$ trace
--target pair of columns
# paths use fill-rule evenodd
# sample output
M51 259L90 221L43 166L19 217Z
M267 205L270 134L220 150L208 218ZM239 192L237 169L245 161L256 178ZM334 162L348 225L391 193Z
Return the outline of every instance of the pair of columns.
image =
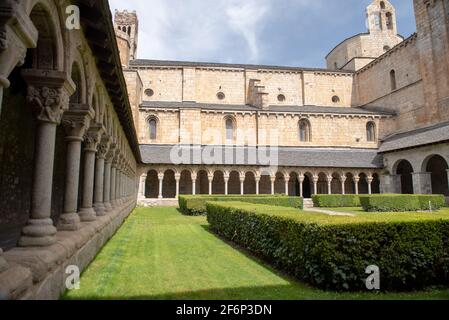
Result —
M72 105L69 112L69 97L74 93L74 89L67 80L65 73L56 71L26 70L22 74L28 85L27 100L36 115L37 121L35 153L35 164L32 189L30 218L22 231L22 236L19 240L19 246L47 246L55 243L55 236L57 229L54 225L51 216L52 191L56 132L57 126L62 123L66 133L67 151L65 195L63 212L58 222L58 230L77 230L80 226L80 221L91 221L104 214L113 207L109 203L114 186L111 182L111 175L112 151L110 138L106 135L103 126L98 124L91 124L93 117L93 110L87 105ZM81 157L84 162L83 192L81 210L77 212L80 169ZM81 145L84 141L85 146L83 158L81 154Z

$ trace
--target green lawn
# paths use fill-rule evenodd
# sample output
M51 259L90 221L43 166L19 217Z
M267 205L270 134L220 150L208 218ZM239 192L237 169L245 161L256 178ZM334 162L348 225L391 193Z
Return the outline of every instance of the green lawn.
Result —
M63 299L449 299L449 290L432 289L425 292L393 294L363 293L342 294L317 290L283 275L257 259L234 247L209 232L206 217L190 217L181 215L176 208L155 208L151 209L137 208L117 233L106 245L82 275L79 290L71 291L63 295Z

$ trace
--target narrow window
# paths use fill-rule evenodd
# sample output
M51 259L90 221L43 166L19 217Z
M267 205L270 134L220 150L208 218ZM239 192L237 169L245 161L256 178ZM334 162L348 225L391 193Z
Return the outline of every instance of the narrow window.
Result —
M370 142L374 142L376 140L375 125L373 122L368 122L366 127L367 141Z
M380 8L383 10L386 8L385 3L386 2L382 1L380 3Z
M150 138L151 140L155 140L157 137L157 121L155 119L151 119L149 120Z
M389 12L387 12L386 15L386 25L388 30L393 30L393 17L391 13Z
M396 76L395 70L391 70L390 73L390 77L391 91L393 91L397 89Z
M310 128L310 123L306 120L301 120L299 123L299 137L301 142L309 142L311 141Z
M227 118L225 123L226 129L226 141L228 142L232 142L234 139L234 124L233 119L229 118Z

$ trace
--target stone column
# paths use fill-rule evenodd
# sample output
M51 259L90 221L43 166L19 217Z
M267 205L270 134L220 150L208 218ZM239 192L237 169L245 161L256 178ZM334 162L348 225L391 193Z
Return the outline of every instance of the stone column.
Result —
M448 189L449 187L449 168L447 171L446 169L448 180ZM447 197L446 196L446 198L447 198Z
M240 176L240 194L243 195L244 195L244 186L245 176L241 177L243 176Z
M396 175L384 174L379 177L380 179L380 192L383 194L389 194L400 193L400 175Z
M211 175L208 175L208 189L209 195L212 195L212 189L213 177L215 176Z
M290 175L284 175L285 189L285 195L288 196L289 194L289 185Z
M52 192L56 134L57 125L61 122L62 114L68 109L69 103L69 96L74 93L74 88L70 86L66 79L66 74L62 72L52 71L45 72L38 70L23 70L22 75L28 85L27 102L33 110L37 119L37 124L35 140L35 161L33 175L30 217L26 225L22 230L22 236L19 241L19 246L48 246L55 243L55 235L57 231L51 218Z
M303 185L305 178L305 176L303 175L299 175L298 177L299 183L300 193L300 197L303 197Z
M327 181L328 195L331 195L332 193L332 183L333 177L331 176L327 176Z
M413 187L414 193L417 194L432 194L432 192L431 173L427 172L420 172L416 173L412 173Z
M139 199L145 199L145 186L146 184L147 174L145 173L140 176L139 187L139 193L138 195Z
M196 185L197 175L198 174L194 173L191 175L192 183L192 195L196 195Z
M371 196L372 192L372 187L373 177L371 176L367 176L366 180L367 178L368 190L368 194L370 194Z
M117 168L117 159L115 158L114 157L112 161L111 176L110 191L111 199L111 203L112 207L116 207L118 205L116 199L116 188Z
M316 195L317 193L317 185L319 178L318 176L314 175L313 178L313 194Z
M271 195L274 195L275 193L275 184L276 176L270 176L271 188Z
M65 140L67 141L66 176L64 199L64 207L58 223L58 230L72 231L80 229L80 218L77 212L79 185L81 153L81 145L87 129L89 128L90 122L94 115L92 110L89 106L71 105L71 111L66 112L63 117L62 123L64 127L66 134Z
M106 208L104 204L104 185L105 165L105 161L106 157L109 147L110 141L108 137L103 137L98 147L98 151L96 156L95 175L94 198L94 206L97 216L101 216L105 215Z
M355 194L358 195L359 193L359 184L358 186L360 179L358 176L354 176L353 179L355 186Z
M180 197L179 196L180 188L180 183L181 175L180 173L176 173L175 175L176 187L176 198Z
M84 150L84 173L83 190L82 203L81 208L79 213L81 221L94 221L96 218L96 213L93 208L94 179L95 175L95 160L96 154L102 131L102 128L94 124L88 131L84 138L85 147Z
M158 198L161 199L163 198L163 185L164 173L158 173L159 187L159 191Z
M342 194L345 195L345 184L347 177L343 175L340 177L342 192Z
M104 185L104 202L105 210L108 212L112 211L111 198L111 187L110 189L111 183L112 159L113 151L112 153L110 149L108 153L106 156L105 164Z
M256 195L259 195L260 193L260 181L261 177L260 176L256 176L255 178L256 186Z
M228 195L228 184L230 177L229 175L224 175L225 189L225 195Z

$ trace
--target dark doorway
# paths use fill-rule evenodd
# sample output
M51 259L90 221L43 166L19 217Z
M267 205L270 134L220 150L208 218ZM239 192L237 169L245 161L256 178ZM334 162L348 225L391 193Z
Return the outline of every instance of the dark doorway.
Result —
M404 194L412 194L414 193L413 188L413 181L412 177L413 169L412 165L406 160L402 160L398 165L397 167L396 174L400 175L401 177L401 193Z

